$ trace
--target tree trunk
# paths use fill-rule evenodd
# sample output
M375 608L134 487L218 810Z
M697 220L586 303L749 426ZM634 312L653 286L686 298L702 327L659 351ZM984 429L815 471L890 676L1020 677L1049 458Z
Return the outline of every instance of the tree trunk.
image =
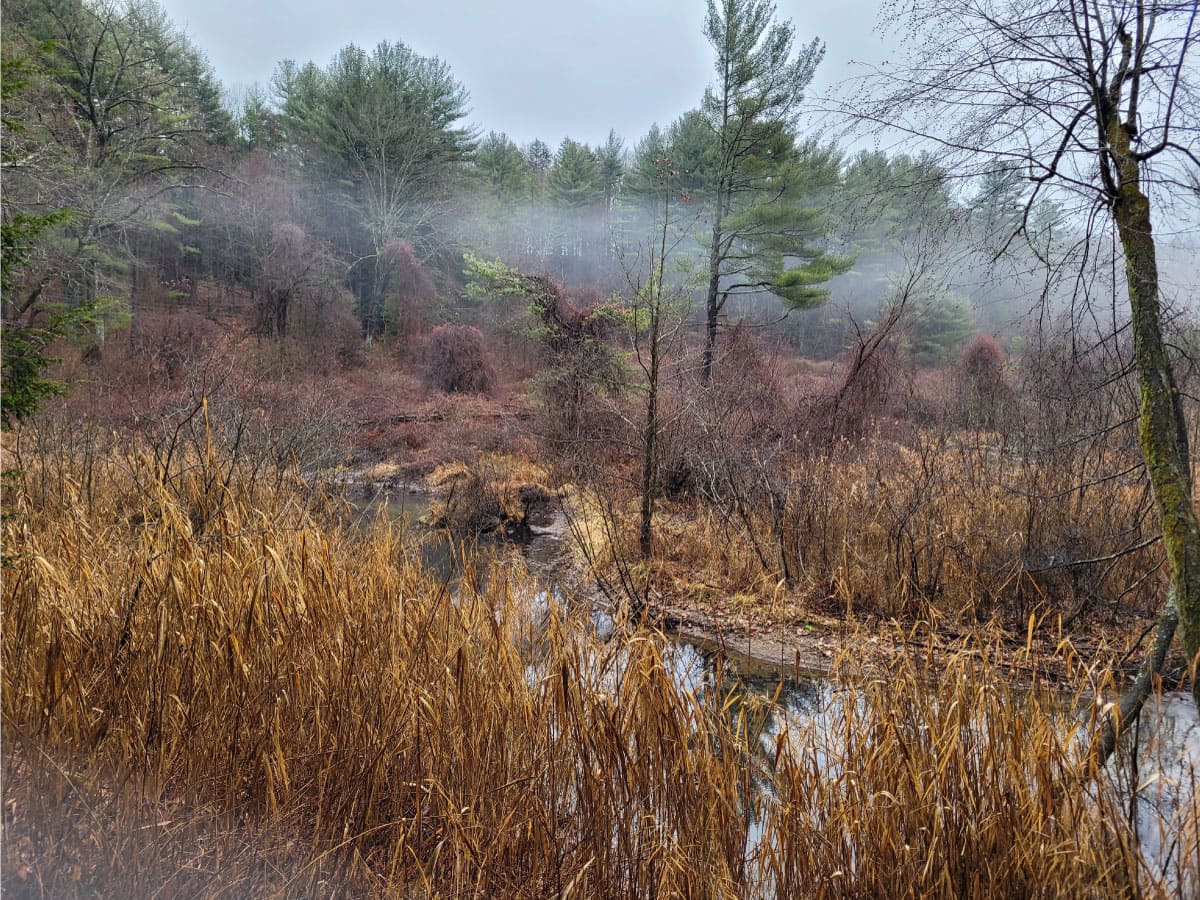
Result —
M702 360L701 379L702 384L706 385L710 383L714 359L717 334L718 317L721 309L720 294L721 245L723 238L723 201L718 191L710 255L710 269L706 303L706 337Z
M1112 208L1124 252L1131 309L1135 360L1140 390L1139 439L1159 511L1170 576L1165 622L1171 619L1170 603L1176 605L1184 650L1190 665L1193 696L1200 705L1200 683L1196 678L1196 663L1200 655L1200 529L1193 504L1188 440L1181 402L1162 334L1156 250L1152 234L1149 201L1139 185L1140 165L1131 153L1128 132L1117 122L1109 131L1110 144L1120 177L1119 189Z
M651 338L651 362L648 389L647 408L643 439L643 453L639 545L640 557L644 561L650 558L652 547L652 523L653 519L656 458L656 436L658 427L657 406L658 370L657 323L655 324Z
M1149 652L1142 663L1135 681L1122 697L1093 740L1091 747L1091 757L1097 767L1102 765L1115 750L1121 733L1137 719L1146 699L1153 690L1156 678L1163 665L1168 649L1178 624L1178 610L1173 590L1169 590L1167 601L1154 628L1154 639Z
M658 274L659 279L650 311L650 316L648 390L646 416L644 425L639 546L642 561L649 560L652 548L652 525L654 506L655 475L657 466L658 398L660 360L661 298L663 269Z

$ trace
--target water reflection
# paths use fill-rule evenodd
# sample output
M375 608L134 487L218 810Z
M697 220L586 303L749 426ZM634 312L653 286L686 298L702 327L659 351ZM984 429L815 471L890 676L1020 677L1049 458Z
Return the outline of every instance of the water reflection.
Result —
M1170 874L1182 854L1198 852L1196 844L1181 845L1179 837L1187 838L1190 824L1191 841L1196 841L1200 771L1200 716L1190 695L1174 692L1149 701L1108 769L1127 804L1129 824L1138 834L1145 857L1158 871Z
M727 717L732 733L737 734L747 776L747 795L742 798L748 821L748 855L763 839L756 812L773 798L773 764L780 740L818 740L821 770L836 779L838 753L828 743L840 730L835 716L845 717L845 691L850 691L850 702L861 710L863 695L850 687L841 687L815 673L763 661L702 640L673 636L662 649L664 664L676 687ZM1138 724L1107 769L1128 809L1129 826L1139 835L1145 858L1153 870L1169 880L1182 855L1196 850L1179 844L1197 810L1197 785L1200 780L1200 717L1190 697L1176 692L1148 704ZM565 530L559 522L520 544L485 535L465 541L427 530L421 532L420 553L426 568L457 591L465 574L475 579L474 589L483 590L488 573L506 573L506 567L490 565L519 553L534 575L551 586L530 592L524 643L529 662L528 676L532 681L545 676L538 666L539 633L552 609L564 609L598 638L597 648L610 643L620 630L606 606L594 598L571 597L557 584ZM359 525L380 516L412 528L429 510L432 497L416 489L369 492L350 499ZM586 661L597 684L616 691L628 658L622 647L611 647ZM1064 710L1064 729L1068 727L1070 710Z

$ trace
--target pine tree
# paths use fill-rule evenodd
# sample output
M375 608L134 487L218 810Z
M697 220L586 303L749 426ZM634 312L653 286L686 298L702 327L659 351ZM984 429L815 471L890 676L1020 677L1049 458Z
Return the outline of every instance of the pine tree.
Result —
M483 183L490 194L500 199L509 200L528 198L531 189L532 173L525 157L513 141L505 134L492 131L481 141L472 158L472 171Z
M384 327L383 249L396 240L405 240L427 256L442 248L440 242L448 229L441 228L453 193L451 186L472 146L472 135L459 124L465 116L468 94L441 59L421 56L401 42L381 42L370 54L353 44L342 49L326 69L284 61L272 82L281 102L283 118L316 171L327 176L330 183L347 186L336 199L358 217L351 253L366 263L354 285L364 326L370 336Z
M804 203L805 195L813 186L795 142L803 93L825 51L817 38L793 54L794 31L790 22L776 22L774 5L764 0L709 0L704 32L716 54L716 79L705 94L703 112L716 139L713 199L703 376L706 382L711 375L720 316L729 298L736 294L771 292L792 308L807 308L823 303L829 294L819 286L850 267L850 261L826 256L815 243L825 228L819 212Z
M596 156L588 147L569 139L564 139L547 177L547 188L550 199L561 207L580 209L599 202L604 196L604 189Z

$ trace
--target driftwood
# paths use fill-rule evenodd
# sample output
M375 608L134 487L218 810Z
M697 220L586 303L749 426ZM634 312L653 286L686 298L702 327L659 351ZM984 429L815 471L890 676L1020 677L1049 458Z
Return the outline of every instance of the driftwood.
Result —
M389 415L374 416L358 420L357 425L364 428L392 425L419 423L434 423L447 421L448 416L442 412L429 412L427 413L397 413ZM496 420L507 418L511 418L518 421L527 421L533 416L529 410L504 410L496 411L473 412L471 417L475 419Z

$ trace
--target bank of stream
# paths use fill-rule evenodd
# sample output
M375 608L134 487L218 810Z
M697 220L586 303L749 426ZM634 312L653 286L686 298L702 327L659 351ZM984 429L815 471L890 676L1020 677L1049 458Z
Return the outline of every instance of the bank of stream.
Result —
M747 636L731 645L701 623L673 622L664 632L669 640L665 654L673 678L680 689L693 692L742 692L764 711L757 736L765 760L781 732L810 725L820 731L838 693L856 688L835 682L821 652L801 652L790 642ZM1147 863L1165 873L1178 858L1179 814L1193 808L1200 784L1200 716L1189 695L1173 691L1149 704L1108 768L1127 809L1129 825L1138 833ZM524 540L514 541L483 535L464 542L421 524L434 498L418 486L398 487L364 487L351 494L358 525L380 515L414 529L425 567L451 582L468 570L481 574L488 568L474 562L518 553L543 587L534 603L547 604L551 596L568 608L586 604L589 620L600 639L610 640L615 632L609 606L600 593L564 590L571 535L569 525L560 512L533 529Z

